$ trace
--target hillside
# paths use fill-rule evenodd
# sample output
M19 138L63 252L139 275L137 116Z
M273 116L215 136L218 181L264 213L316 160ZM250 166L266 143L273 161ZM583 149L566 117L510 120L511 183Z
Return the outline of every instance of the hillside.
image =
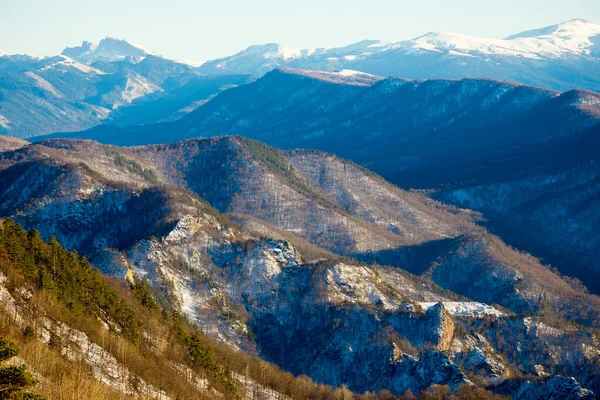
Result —
M21 347L20 356L12 363L30 368L35 378L32 383L36 392L49 398L61 398L76 389L79 396L96 399L121 398L179 398L194 399L275 397L300 398L316 396L321 399L336 398L340 393L326 386L314 384L306 378L296 378L282 372L276 367L217 343L193 327L173 309L162 310L153 299L145 281L129 280L127 284L106 278L82 256L68 251L54 239L44 243L37 231L25 231L9 219L2 221L0 229L0 306L3 310L1 334L4 339L9 338ZM3 374L3 396L6 382ZM17 354L17 350L11 350L11 355Z
M336 386L345 385L356 392L388 390L397 395L407 390L417 393L435 383L455 388L470 382L500 392L554 394L567 388L573 399L590 397L580 385L598 391L598 345L594 332L600 300L595 296L575 292L571 284L529 257L505 246L498 238L489 238L471 221L472 213L449 208L394 187L381 178L349 162L327 154L312 152L282 152L253 141L230 137L128 149L82 141L54 140L3 153L0 162L0 213L39 231L44 240L54 236L68 247L86 255L102 271L120 281L125 277L147 282L158 304L180 313L210 337L231 348L259 356L292 373L309 375L315 381ZM319 232L334 232L345 225L350 246L365 257L383 252L381 242L397 257L405 250L452 240L461 246L440 248L426 274L416 268L424 263L400 257L392 267L367 265L345 257L349 252ZM460 282L466 278L475 286L487 287L480 301L443 290L449 288L465 295L476 293ZM200 195L219 210L231 212L237 225L196 196ZM482 238L488 247L466 241L465 237ZM457 263L466 267L457 276L450 273ZM546 346L555 356L549 357L538 349ZM286 218L272 219L271 208ZM443 228L446 221L453 221L454 228ZM447 238L438 236L441 228L446 229ZM400 268L406 268L423 276L411 275ZM575 327L569 320L588 325ZM574 376L578 381L558 377Z
M229 134L237 134L257 139L285 149L308 148L331 152L354 161L374 171L401 188L436 189L436 198L461 207L471 208L483 213L486 227L513 245L544 259L565 274L581 279L591 291L598 293L600 277L593 223L597 214L595 180L597 173L597 134L600 127L600 95L592 92L574 91L559 93L537 88L488 80L447 80L411 81L390 78L358 86L339 73L336 80L308 71L283 69L274 71L255 82L225 92L177 122L120 129L106 126L66 136L89 138L103 142L128 145L167 142L192 137ZM558 213L557 224L546 222L548 213ZM566 194L573 189L578 198ZM514 202L527 201L522 207Z
M8 136L1 136L0 134L0 152L15 150L28 144L28 142L27 141L12 137Z

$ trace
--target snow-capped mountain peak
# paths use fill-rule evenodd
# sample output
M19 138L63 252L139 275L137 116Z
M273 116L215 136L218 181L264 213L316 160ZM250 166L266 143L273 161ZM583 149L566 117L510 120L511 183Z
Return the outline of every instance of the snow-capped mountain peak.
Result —
M528 58L555 58L565 56L590 54L600 41L598 37L600 33L600 25L584 20L578 19L539 29L523 32L510 36L505 39L490 39L449 32L440 33L432 32L408 41L398 43L398 47L408 52L415 51L450 52L456 55L476 55L480 54L523 57Z
M565 55L587 55L597 52L600 46L600 25L592 22L581 19L577 19L535 30L525 31L509 37L505 40L516 44L531 51L537 51L538 54L549 57L557 57Z
M575 36L580 37L582 36L587 37L594 36L600 34L600 25L583 19L574 19L559 24L548 26L543 28L525 31L509 36L504 40L510 40L522 38L543 37L551 36L562 37L571 37Z
M86 41L82 42L82 46L73 47L69 47L62 51L62 55L67 56L81 62L88 64L98 61L121 61L126 59L130 59L138 61L147 55L157 55L152 51L144 47L121 39L106 37L97 44Z
M253 45L242 51L236 54L240 57L247 57L258 56L263 57L266 59L275 59L280 58L286 60L295 58L299 58L301 56L301 52L296 49L290 49L286 48L279 44L275 43L267 43L269 44L257 45Z
M231 56L209 61L201 66L211 68L221 71L229 71L234 72L238 70L258 68L263 74L279 66L284 65L293 60L303 58L302 52L296 49L290 49L276 43L266 43L268 44L253 45Z
M301 50L293 50L274 43L252 46L231 56L209 61L199 67L200 72L207 74L248 73L261 75L275 68L288 66L294 68L334 71L344 69L360 70L381 75L402 75L413 78L422 78L421 73L428 68L410 68L411 63L423 62L428 65L432 59L438 59L445 63L454 58L457 71L451 73L447 69L439 76L456 77L470 76L473 72L466 68L467 58L474 60L479 59L484 70L498 66L499 73L490 77L513 80L519 80L520 73L510 74L507 69L502 67L506 62L520 65L523 59L548 62L562 61L578 57L600 59L600 25L581 19L576 19L539 29L519 33L503 39L485 38L450 32L431 32L413 39L396 42L389 42L377 40L365 40L341 47L328 48L324 47ZM410 60L407 65L402 59L406 55ZM490 71L476 73L487 77Z
M583 55L590 54L600 41L600 25L584 20L578 19L539 29L523 32L510 36L505 39L494 39L475 37L457 33L430 33L406 42L401 42L399 47L407 50L412 49L416 50L442 52L453 51L464 55L483 54L517 56L529 58L555 58L568 55Z

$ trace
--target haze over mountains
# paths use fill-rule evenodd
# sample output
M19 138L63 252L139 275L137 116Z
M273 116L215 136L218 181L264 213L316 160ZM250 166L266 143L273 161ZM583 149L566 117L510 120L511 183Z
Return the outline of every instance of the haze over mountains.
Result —
M64 49L64 55L42 58L16 55L0 57L0 133L24 138L46 133L87 129L103 122L127 126L177 118L194 109L220 91L253 80L250 76L231 75L216 77L201 76L189 66L162 58L121 40L106 38L98 46L85 42L81 47Z
M599 91L598 72L600 68L600 26L585 20L573 20L558 25L516 34L504 40L478 38L452 33L430 33L412 40L391 43L373 40L367 40L340 48L305 50L288 50L277 44L255 45L232 56L207 62L197 67L166 59L145 48L120 39L106 38L97 44L85 41L79 46L65 48L60 56L42 58L23 55L0 54L0 69L2 76L0 91L0 129L8 134L25 138L42 134L83 130L102 123L113 123L124 126L155 122L177 118L194 109L222 89L247 82L251 77L222 77L216 82L214 75L250 75L258 77L277 67L287 67L326 71L355 70L385 77L392 76L411 79L468 78L480 77L511 81L562 91L577 88ZM161 101L163 95L171 96L171 100ZM167 109L154 115L166 105Z
M235 55L195 66L167 59L140 46L112 38L65 49L60 56L43 58L0 54L0 130L0 174L0 309L27 317L7 319L8 332L26 345L32 337L61 356L85 364L94 378L120 395L168 398L367 399L414 398L406 390L426 398L491 398L495 395L523 399L590 399L600 392L600 185L600 93L600 26L584 20L575 20L498 40L432 33L404 42L365 41L339 49L289 50L274 44L254 46ZM89 259L119 292L86 304L99 316L87 325L78 320L78 300L52 292L58 275L50 253L42 251L41 240L61 255L61 264L90 271ZM334 389L272 370L235 352L260 357L295 375L305 375ZM128 341L126 357L105 342L106 335ZM56 295L66 311L30 298ZM158 365L166 365L176 384L153 374ZM192 334L184 319L224 347ZM138 321L142 339L128 337L130 321ZM151 373L130 361L150 356ZM140 323L127 306L150 318ZM13 221L39 233L21 231ZM68 255L55 240L76 253Z

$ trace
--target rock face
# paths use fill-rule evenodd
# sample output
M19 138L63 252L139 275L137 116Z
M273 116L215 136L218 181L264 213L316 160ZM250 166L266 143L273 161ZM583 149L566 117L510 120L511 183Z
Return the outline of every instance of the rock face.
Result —
M447 351L450 349L454 332L454 323L453 319L444 306L443 303L439 303L427 309L426 317L434 321L434 326L436 327L436 331L431 333L430 341L435 348L443 351Z
M3 153L0 159L0 211L47 236L54 235L88 256L104 272L120 278L146 277L158 299L171 305L213 337L233 347L260 356L295 374L305 374L317 381L335 385L345 384L357 392L387 389L399 394L407 390L415 392L433 384L494 383L513 379L512 370L526 375L541 365L548 374L573 376L586 387L597 389L599 347L594 335L570 327L566 321L581 316L562 312L560 307L597 313L598 297L579 293L577 298L568 284L532 258L510 259L519 253L494 239L484 248L469 244L469 248L434 247L438 252L418 278L398 268L361 264L345 257L332 239L320 234L327 226L333 236L345 227L355 249L362 250L385 242L415 270L425 259L399 250L444 241L460 243L465 234L484 239L486 233L472 222L473 213L452 209L396 188L351 163L321 153L305 152L284 153L236 138L189 141L171 145L129 149L71 140L50 141ZM471 294L461 283L466 277L495 295L482 291L483 303L499 299L511 310L542 315L543 305L561 310L556 327L447 292L433 283L428 277ZM227 212L245 225L232 223L198 196ZM360 232L368 232L370 239L366 241ZM450 272L465 264L459 274ZM317 247L324 242L330 249Z
M524 399L528 400L557 398L566 399L583 399L590 400L595 398L594 394L583 388L573 378L553 377L552 378L539 382L524 381L520 382L516 381L505 385L501 387L500 392L504 394L508 395L512 398Z

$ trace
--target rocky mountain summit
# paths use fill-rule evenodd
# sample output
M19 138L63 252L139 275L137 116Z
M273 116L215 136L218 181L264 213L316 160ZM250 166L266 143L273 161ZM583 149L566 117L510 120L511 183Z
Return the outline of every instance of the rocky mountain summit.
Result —
M154 52L137 45L132 44L124 40L108 37L103 39L97 44L87 41L83 41L81 46L71 47L65 48L61 54L87 64L92 64L99 61L109 62L116 61L121 61L128 58L134 60L139 60L149 55L156 55Z
M510 248L475 223L477 213L442 205L418 194L402 191L358 165L328 154L311 151L282 152L261 143L237 137L225 137L127 149L80 140L49 140L0 154L0 213L39 231L43 239L54 235L61 243L88 256L94 265L117 279L145 279L158 302L180 312L210 336L235 349L260 356L293 373L307 375L315 381L348 388L356 392L388 390L398 395L408 390L416 393L435 384L456 389L466 384L535 399L567 392L571 398L584 398L600 388L598 362L600 351L596 335L600 298L576 291L573 284L540 264L537 259Z

